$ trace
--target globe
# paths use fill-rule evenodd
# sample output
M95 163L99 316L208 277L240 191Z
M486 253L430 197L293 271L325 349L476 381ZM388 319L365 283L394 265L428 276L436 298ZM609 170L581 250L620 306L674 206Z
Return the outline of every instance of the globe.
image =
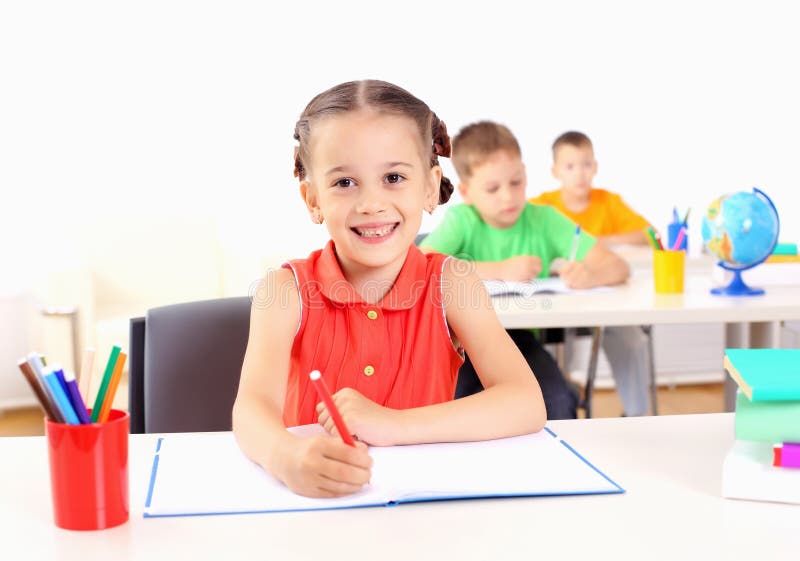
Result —
M716 199L709 205L702 222L702 238L707 249L719 259L718 265L733 272L733 279L728 286L711 289L713 294L740 296L746 296L764 294L764 289L750 287L742 281L741 272L759 264L769 257L778 241L780 223L777 211L770 198L756 187L752 192L738 192L724 195Z

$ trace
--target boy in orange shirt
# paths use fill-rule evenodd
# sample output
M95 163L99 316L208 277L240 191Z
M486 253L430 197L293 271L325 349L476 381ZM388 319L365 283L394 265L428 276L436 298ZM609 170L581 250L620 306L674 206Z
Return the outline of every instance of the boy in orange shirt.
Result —
M592 182L597 172L597 161L595 160L591 140L583 133L571 131L563 134L556 139L553 145L553 160L552 175L561 182L561 188L545 192L529 201L535 204L547 204L556 208L605 245L623 244L648 245L645 230L650 223L627 205L618 194L602 189L593 187Z
M563 134L554 141L552 175L562 183L559 189L543 193L529 201L535 204L546 204L555 207L606 246L617 244L648 245L645 230L650 224L626 204L619 195L606 190L593 187L592 183L597 171L591 140L581 132L571 131ZM627 416L645 415L649 409L648 386L648 353L647 336L641 326L616 326L604 328L603 349L609 361L624 411ZM565 354L569 355L569 344Z

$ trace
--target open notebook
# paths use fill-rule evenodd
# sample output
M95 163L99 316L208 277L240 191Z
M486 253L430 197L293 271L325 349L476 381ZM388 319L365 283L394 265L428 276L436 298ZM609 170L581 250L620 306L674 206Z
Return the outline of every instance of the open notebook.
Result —
M484 285L491 296L496 296L506 294L517 294L525 296L531 296L541 294L546 294L596 292L605 292L612 291L613 287L602 286L589 289L582 289L580 290L568 288L560 277L547 277L549 278L535 279L527 281L484 280Z
M390 505L408 502L469 498L621 493L625 491L547 428L539 433L489 441L370 448L374 460L371 484L352 496L334 499L314 499L296 495L242 454L231 433L171 434L158 440L144 512L146 517L244 513L328 509ZM322 432L318 424L290 429L297 434L308 435Z

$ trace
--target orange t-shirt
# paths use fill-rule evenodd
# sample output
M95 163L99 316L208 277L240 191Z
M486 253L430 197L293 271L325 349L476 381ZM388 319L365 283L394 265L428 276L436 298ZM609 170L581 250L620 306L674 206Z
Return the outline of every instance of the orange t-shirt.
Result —
M604 236L634 232L645 229L650 224L644 218L629 207L618 194L600 188L591 188L588 207L580 212L573 212L567 209L562 200L560 190L545 192L529 201L535 204L544 204L553 206L576 223L580 225L583 230L595 236Z
M317 422L316 404L320 401L308 376L311 370L319 370L332 393L349 386L380 405L395 409L407 409L453 400L458 370L464 358L453 346L443 307L441 278L444 263L448 256L436 253L424 254L415 246L410 247L406 260L392 288L377 304L367 304L344 277L336 257L334 244L331 240L324 249L315 251L306 259L293 260L283 266L293 270L301 299L301 319L293 344L283 415L284 425L293 426Z

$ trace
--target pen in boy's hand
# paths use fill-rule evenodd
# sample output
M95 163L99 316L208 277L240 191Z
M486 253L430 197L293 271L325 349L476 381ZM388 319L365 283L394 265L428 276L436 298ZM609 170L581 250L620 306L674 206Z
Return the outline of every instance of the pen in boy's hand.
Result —
M310 372L309 377L316 389L318 395L322 400L327 408L328 412L336 427L343 442L350 446L355 447L355 442L341 415L333 400L332 396L324 380L318 370L314 370Z
M581 226L577 224L575 231L572 242L570 253L569 261L574 261L577 255L577 253L579 242L581 230Z

